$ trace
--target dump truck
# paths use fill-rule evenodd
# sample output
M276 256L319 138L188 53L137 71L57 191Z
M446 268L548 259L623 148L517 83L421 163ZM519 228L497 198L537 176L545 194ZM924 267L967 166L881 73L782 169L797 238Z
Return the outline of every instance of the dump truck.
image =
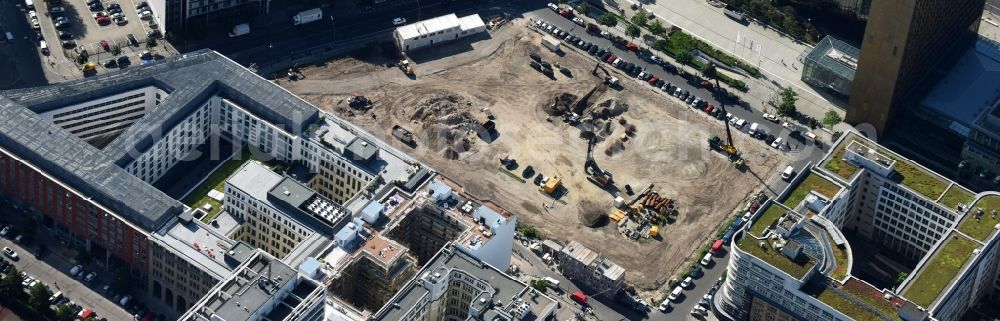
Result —
M587 296L581 291L578 290L573 292L570 296L571 299L576 302L580 304L586 304L587 300Z
M407 144L415 144L412 133L406 129L398 125L394 125L392 128L392 135L401 141Z
M561 51L560 46L560 42L552 36L546 35L541 40L542 45L554 52L558 52L557 53Z
M321 8L313 8L313 9L302 11L293 16L293 25L300 25L316 21L321 19L323 15Z
M234 26L233 30L229 33L229 37L236 37L248 34L250 33L250 28L249 24L245 23L241 24L239 24L235 26Z

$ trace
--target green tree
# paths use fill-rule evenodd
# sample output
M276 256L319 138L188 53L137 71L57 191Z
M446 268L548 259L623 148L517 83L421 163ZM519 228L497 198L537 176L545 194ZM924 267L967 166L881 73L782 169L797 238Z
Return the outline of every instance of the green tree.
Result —
M639 26L644 26L648 23L648 19L646 14L645 11L640 10L636 12L636 14L632 16L631 21L633 23Z
M689 64L693 61L693 56L690 52L686 51L681 51L683 52L678 53L676 57L675 57L678 62L682 64L688 65Z
M778 114L784 116L788 116L793 117L797 115L797 109L795 104L797 100L797 94L793 91L791 87L784 87L780 93L781 101L778 106Z
M585 2L582 3L576 7L576 11L580 14L582 15L586 15L589 11L589 5Z
M892 281L890 285L891 285L890 288L895 288L904 282L908 276L908 274L904 272L899 272Z
M157 45L157 41L156 38L152 37L148 37L146 41L146 47L147 49L155 47Z
M606 26L611 27L613 27L617 25L618 21L614 14L613 14L609 12L604 13L599 19L599 23Z
M28 289L29 293L28 301L29 305L37 311L42 312L47 310L50 303L49 299L50 295L48 288L40 282L33 286Z
M72 310L68 305L61 304L56 307L54 312L56 321L71 321L75 319L75 316Z
M715 65L710 63L703 66L700 71L703 77L711 79L715 79L718 75L717 74L717 70Z
M15 268L11 268L0 281L0 296L18 299L23 298L24 294L24 289L22 283L23 279L19 271Z
M529 281L529 285L536 290L544 294L545 293L547 292L548 288L545 281L543 280L537 279L539 280L531 280Z
M831 128L836 124L842 121L842 119L839 115L839 114L832 110L830 110L825 113L822 123L828 128Z
M653 47L659 50L664 51L666 52L668 47L669 47L669 42L665 39L660 38L660 39L655 40L653 44Z
M111 47L111 51L112 55L119 55L121 52L120 46L117 44L116 44Z
M81 51L77 56L76 58L76 62L81 65L87 62L89 58L89 53L86 51Z
M665 35L666 29L663 25L659 20L654 20L646 26L648 30L655 35Z
M534 227L530 226L526 226L526 227L519 228L518 230L524 237L533 238L540 238L540 234L538 230Z
M640 28L635 25L629 24L626 28L625 32L626 36L627 36L634 39L634 38L639 36L640 34Z

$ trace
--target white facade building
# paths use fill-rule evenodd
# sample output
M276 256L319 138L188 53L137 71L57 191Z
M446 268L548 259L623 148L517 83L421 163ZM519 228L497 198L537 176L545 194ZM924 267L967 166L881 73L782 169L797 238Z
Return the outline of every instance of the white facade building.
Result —
M459 18L454 14L450 14L434 18L399 27L395 30L394 35L398 48L402 51L410 51L450 41L487 31L485 24L478 14L468 16Z

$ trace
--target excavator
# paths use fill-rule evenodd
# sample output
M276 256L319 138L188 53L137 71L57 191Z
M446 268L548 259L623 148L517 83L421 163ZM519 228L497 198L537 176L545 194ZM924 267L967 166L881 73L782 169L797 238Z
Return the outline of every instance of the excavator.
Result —
M592 137L588 142L587 158L585 164L585 171L588 175L589 180L602 187L606 187L613 184L613 177L611 172L601 169L598 165L593 157L593 150L596 143L595 138Z

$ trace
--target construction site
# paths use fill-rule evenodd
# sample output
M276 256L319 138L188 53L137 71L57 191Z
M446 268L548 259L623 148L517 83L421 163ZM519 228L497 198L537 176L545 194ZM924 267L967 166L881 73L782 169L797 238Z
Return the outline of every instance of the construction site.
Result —
M519 225L535 226L544 237L562 241L575 240L625 267L627 281L642 290L660 289L679 270L687 266L693 251L711 242L717 229L779 169L791 162L789 157L741 134L725 142L709 143L714 134L725 137L724 122L716 121L615 70L603 69L594 58L567 47L560 55L541 46L541 35L526 27L527 21L519 18L490 33L489 39L459 45L472 48L444 57L425 57L411 53L403 66L395 54L375 45L350 57L301 68L301 80L277 79L279 84L322 109L330 111L362 127L462 184L464 193L499 204L517 215ZM727 154L742 155L737 166ZM426 253L413 253L422 261Z

